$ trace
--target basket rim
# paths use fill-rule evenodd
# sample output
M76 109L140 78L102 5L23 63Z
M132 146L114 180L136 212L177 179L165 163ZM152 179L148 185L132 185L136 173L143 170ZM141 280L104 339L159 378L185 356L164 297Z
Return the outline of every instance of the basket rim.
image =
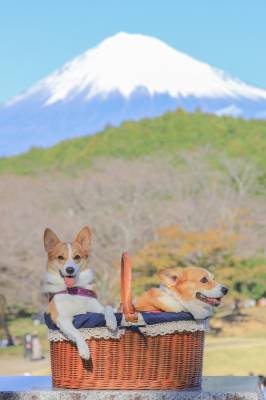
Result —
M143 336L163 336L176 333L194 333L200 331L208 331L209 327L208 324L208 320L185 320L181 321L177 321L167 322L149 325L132 324L132 323L124 321L125 323L124 325L119 327L116 331L112 331L103 325L103 327L87 328L81 327L79 331L85 340L92 339L118 339L118 340L128 332L136 332ZM61 341L68 340L60 330L56 330L48 329L48 341Z
M138 312L138 320L135 322L126 321L123 314L121 312L115 313L117 321L118 328L130 325L139 326L149 326L153 325L174 322L191 321L205 321L201 319L197 320L191 314L187 312L182 311L177 313L173 312ZM74 316L73 321L74 326L78 329L83 328L95 328L106 327L106 322L103 314L99 313L94 313L88 312ZM49 313L45 313L44 318L46 326L51 330L59 330L58 326L53 321Z

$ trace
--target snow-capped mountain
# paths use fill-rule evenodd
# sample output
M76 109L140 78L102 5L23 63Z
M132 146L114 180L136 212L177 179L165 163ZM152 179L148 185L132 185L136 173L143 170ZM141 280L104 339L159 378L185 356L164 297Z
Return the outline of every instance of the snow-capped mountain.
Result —
M248 118L264 118L266 111L266 91L254 87L232 78L221 71L176 50L156 38L135 34L119 33L103 41L95 48L89 50L39 82L27 91L0 106L0 155L10 155L24 151L33 146L50 146L64 139L94 133L102 129L107 125L118 125L123 121L128 119L137 120L144 117L154 117L168 111L181 107L189 111L199 108L203 111L223 115Z

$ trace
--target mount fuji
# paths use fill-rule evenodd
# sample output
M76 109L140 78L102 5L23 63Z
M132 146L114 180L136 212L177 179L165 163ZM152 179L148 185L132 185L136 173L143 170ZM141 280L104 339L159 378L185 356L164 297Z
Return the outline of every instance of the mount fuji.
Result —
M8 156L23 152L34 146L46 147L53 145L62 140L98 132L108 125L116 126L127 120L136 120L158 116L167 111L172 111L179 107L189 111L200 109L204 112L213 113L219 116L230 115L234 117L266 119L266 91L246 84L205 63L199 61L170 47L158 39L138 34L119 33L101 42L97 47L87 51L80 56L67 63L61 68L39 82L24 93L4 104L0 105L0 156Z

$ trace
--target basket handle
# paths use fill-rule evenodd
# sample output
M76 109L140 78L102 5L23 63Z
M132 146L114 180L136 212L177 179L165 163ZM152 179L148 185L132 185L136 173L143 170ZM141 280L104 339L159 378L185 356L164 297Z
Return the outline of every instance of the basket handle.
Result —
M129 256L126 252L122 254L121 263L121 296L120 311L124 314L126 322L138 322L138 316L132 303L132 291L131 287L132 279L132 272L131 261Z

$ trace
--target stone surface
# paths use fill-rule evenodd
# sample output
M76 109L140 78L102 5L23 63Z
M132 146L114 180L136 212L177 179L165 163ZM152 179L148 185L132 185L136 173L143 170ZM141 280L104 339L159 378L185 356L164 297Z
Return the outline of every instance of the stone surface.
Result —
M52 388L51 377L45 376L26 377L0 377L0 400L184 400L263 400L262 392L259 386L258 378L254 377L209 377L203 378L202 390L191 391L155 390L121 391L123 390L84 390L56 389Z

